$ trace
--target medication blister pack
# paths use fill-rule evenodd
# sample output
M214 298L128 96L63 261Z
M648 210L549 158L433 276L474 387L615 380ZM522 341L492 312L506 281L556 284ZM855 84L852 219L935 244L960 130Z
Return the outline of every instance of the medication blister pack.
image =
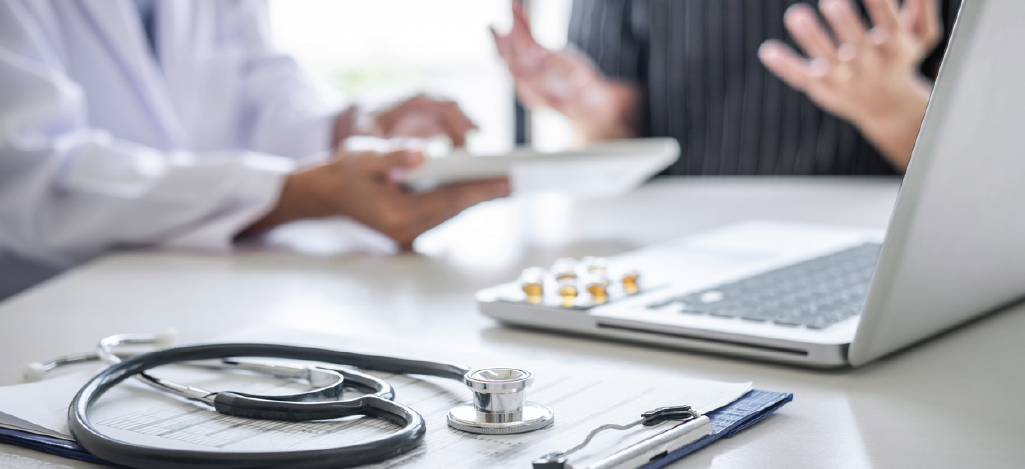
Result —
M525 269L518 280L520 291L515 293L509 292L502 300L566 309L585 309L610 303L640 293L642 286L639 272L627 266L611 264L604 258L594 257L586 257L580 260L565 258L558 259L550 268L533 267Z

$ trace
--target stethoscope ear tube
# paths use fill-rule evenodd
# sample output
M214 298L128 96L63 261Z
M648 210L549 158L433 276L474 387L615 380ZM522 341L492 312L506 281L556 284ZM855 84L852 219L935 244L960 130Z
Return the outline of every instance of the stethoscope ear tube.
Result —
M354 445L328 449L273 452L215 452L169 449L131 444L103 435L93 426L88 417L89 408L106 392L121 381L152 368L179 362L234 357L278 358L317 361L400 373L423 374L446 377L462 376L466 368L458 365L385 357L378 357L324 349L267 344L214 344L171 348L134 356L108 368L90 380L74 398L69 409L69 428L76 441L92 454L114 463L141 468L174 468L191 467L214 468L252 468L275 467L314 468L345 467L371 463L389 459L409 451L421 442L427 430L421 416L405 406L376 396L368 395L352 401L327 402L330 407L310 411L304 418L282 418L286 408L299 409L313 404L255 399L240 394L220 393L215 400L215 406L231 410L233 416L248 413L257 418L273 418L281 420L310 420L318 414L322 416L362 415L385 419L404 428L386 437Z
M257 398L239 393L227 392L219 392L214 399L214 408L218 413L245 418L263 420L302 421L328 420L357 415L362 415L384 419L401 426L408 425L410 419L396 416L409 413L419 418L417 413L408 411L406 407L391 401L372 395L363 396L357 399L341 401L327 401L314 403L296 402L288 402Z

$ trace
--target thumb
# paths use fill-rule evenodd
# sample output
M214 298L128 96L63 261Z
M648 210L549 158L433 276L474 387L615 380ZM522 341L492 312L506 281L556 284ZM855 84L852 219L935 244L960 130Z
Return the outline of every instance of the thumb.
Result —
M497 31L493 25L488 27L488 28L492 36L498 50L500 54L506 51L507 47L507 43L509 39L508 35L504 36Z
M525 28L529 33L530 27L526 12L520 0L514 0L511 5L514 24L514 28L518 27Z

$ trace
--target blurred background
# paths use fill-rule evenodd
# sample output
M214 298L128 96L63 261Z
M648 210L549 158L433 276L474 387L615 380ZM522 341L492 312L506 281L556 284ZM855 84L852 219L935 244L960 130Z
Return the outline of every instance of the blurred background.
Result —
M516 114L513 87L507 70L498 57L488 27L494 26L504 33L511 25L510 0L343 0L270 0L271 18L276 42L281 49L294 55L317 76L341 94L346 103L356 101L374 104L394 100L422 91L447 97L457 102L481 129L467 141L470 152L485 154L509 150L516 141ZM542 45L556 50L565 46L572 0L545 0L531 4L530 15L534 34ZM532 145L543 150L559 149L571 139L571 126L565 118L555 112L542 110L533 113L524 123Z

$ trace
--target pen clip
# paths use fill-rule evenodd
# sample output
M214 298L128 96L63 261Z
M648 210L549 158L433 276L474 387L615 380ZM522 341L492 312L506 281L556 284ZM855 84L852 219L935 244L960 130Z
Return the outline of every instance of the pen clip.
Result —
M568 455L583 448L599 433L605 430L627 430L638 425L649 426L654 426L670 420L677 421L692 421L703 416L687 405L683 406L674 406L658 408L641 414L641 418L625 425L607 424L597 427L589 433L581 444L565 451L549 453L533 461L533 469L566 469L568 465Z
M699 418L701 415L695 411L689 406L672 406L670 407L664 407L645 412L641 414L642 422L640 423L644 426L652 426L657 425L669 420L673 420L684 421L692 419Z

